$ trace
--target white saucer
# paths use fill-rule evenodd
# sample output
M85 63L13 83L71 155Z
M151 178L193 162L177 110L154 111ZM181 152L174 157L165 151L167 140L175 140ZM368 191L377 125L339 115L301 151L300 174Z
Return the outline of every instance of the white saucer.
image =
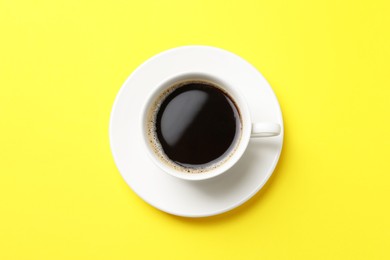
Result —
M168 50L153 57L137 68L125 82L116 98L111 115L110 128L110 140L111 148L115 162L122 176L135 193L149 204L161 210L171 214L188 217L203 217L219 214L230 210L245 202L260 190L270 177L278 161L281 152L283 140L283 121L279 104L269 84L259 72L250 64L238 56L227 51L212 47L200 46L188 46ZM217 177L203 181L188 181L177 179L160 170L151 160L144 150L139 123L139 119L143 103L151 89L161 81L177 73L190 71L207 72L224 79L236 82L241 86L241 91L248 103L250 109L253 122L269 121L279 123L282 127L281 136L259 139L251 139L246 152L237 164L227 172Z

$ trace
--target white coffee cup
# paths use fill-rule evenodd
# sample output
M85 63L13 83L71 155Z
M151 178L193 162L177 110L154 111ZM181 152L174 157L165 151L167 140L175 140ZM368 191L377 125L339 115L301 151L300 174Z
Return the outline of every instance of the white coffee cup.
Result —
M149 156L154 163L165 172L175 177L186 180L205 180L220 175L224 173L237 163L245 151L251 138L266 137L276 136L280 134L281 128L279 124L271 122L252 122L248 105L238 88L240 86L235 86L229 82L203 72L189 72L171 76L163 81L154 88L146 100L141 115L141 123L144 145ZM149 128L148 123L150 120L149 116L153 105L163 92L179 82L190 81L207 81L216 85L226 92L233 100L240 113L241 119L241 135L234 149L222 163L216 166L199 173L189 173L173 166L160 158L160 156L150 142L150 137L148 134Z

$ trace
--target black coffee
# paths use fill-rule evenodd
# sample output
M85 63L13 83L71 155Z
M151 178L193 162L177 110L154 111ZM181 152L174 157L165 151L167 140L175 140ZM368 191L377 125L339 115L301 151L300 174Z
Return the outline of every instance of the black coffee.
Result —
M173 162L187 169L207 168L226 157L234 148L237 140L241 132L241 121L239 113L232 99L224 92L219 88L208 82L188 82L176 88L163 99L155 117L155 133L160 144L164 154Z

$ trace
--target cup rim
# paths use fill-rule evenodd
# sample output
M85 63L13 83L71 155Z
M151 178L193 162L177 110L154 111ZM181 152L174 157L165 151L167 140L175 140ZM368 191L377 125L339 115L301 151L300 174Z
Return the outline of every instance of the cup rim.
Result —
M191 71L170 76L154 87L153 89L145 101L142 110L140 120L142 137L144 145L144 149L155 165L171 176L176 177L180 179L192 181L205 180L218 176L226 172L237 163L244 153L249 143L252 123L248 105L240 91L230 83L220 78L205 72L197 72ZM211 82L222 88L225 91L232 97L240 113L242 128L240 138L234 152L226 161L214 168L201 173L187 173L177 170L163 162L151 148L147 134L146 121L150 107L163 90L176 83L184 80L202 80Z

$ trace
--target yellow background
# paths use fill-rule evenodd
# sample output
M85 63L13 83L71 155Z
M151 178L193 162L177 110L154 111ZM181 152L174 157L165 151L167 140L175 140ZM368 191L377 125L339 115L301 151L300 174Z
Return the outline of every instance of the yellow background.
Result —
M390 79L390 38L389 1L301 1L180 1L82 1L78 0L56 1L43 0L31 1L0 0L0 259L336 259L390 259L390 169L389 165L390 133ZM165 214L146 204L129 189L116 169L109 149L108 126L110 111L117 92L129 74L146 59L166 49L189 44L211 45L229 50L243 57L261 71L271 84L281 104L285 122L285 144L279 164L267 186L249 202L234 211L219 216L202 219L186 219Z

